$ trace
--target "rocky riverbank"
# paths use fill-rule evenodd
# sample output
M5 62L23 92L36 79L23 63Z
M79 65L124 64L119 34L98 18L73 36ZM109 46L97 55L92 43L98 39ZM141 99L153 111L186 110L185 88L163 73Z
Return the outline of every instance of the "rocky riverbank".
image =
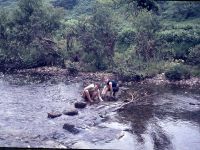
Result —
M120 80L117 76L111 73L101 72L94 72L96 73L88 72L80 72L75 75L70 75L67 69L64 69L56 67L38 67L40 68L26 69L22 70L18 70L16 71L17 73L34 74L39 74L57 76L63 76L67 77L70 82L84 81L85 84L88 84L92 82L101 82L103 78L105 76L119 80ZM170 81L166 79L164 73L160 74L159 74L154 77L150 78L147 78L139 82L139 83L144 84L148 84L165 85L169 85L171 84L180 86L185 87L195 88L196 87L200 87L200 78L196 77L192 77L189 79L185 79L178 81ZM129 85L135 84L135 82L123 82L122 84L126 86Z
M187 87L191 88L200 87L200 78L196 77L192 77L189 79L183 79L179 81L170 81L166 79L164 73L163 74L159 74L152 78L146 79L142 82L145 83L149 83L159 85L170 85L170 84L179 86L183 87Z

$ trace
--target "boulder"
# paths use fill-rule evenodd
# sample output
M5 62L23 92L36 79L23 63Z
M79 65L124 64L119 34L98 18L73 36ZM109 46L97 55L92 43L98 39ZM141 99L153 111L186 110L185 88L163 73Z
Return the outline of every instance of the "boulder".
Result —
M77 102L73 105L75 105L75 108L81 108L82 109L86 107L87 103L85 102Z
M77 143L73 144L72 149L91 149L91 148L87 142L83 141L78 141Z
M75 116L73 115L78 115L78 111L75 109L71 109L69 110L64 110L63 113L64 115Z
M73 134L76 134L80 132L77 128L74 127L76 126L66 123L63 125L63 129L64 129L68 131Z
M59 117L63 114L59 112L51 112L49 113L48 114L48 118L54 118Z

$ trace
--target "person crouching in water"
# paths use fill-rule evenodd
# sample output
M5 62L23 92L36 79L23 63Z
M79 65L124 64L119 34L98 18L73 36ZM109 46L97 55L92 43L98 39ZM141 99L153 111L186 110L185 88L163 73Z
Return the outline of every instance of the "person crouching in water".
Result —
M119 90L119 86L117 82L118 81L112 80L110 80L108 78L104 79L104 80L106 84L103 89L102 91L102 95L105 96L106 96L108 92L110 92L110 96L115 98L116 92L120 91Z
M104 100L101 98L100 91L100 85L96 83L93 84L91 84L84 88L83 93L82 95L85 100L91 102L89 103L93 103L98 96L98 98L101 102L102 101Z

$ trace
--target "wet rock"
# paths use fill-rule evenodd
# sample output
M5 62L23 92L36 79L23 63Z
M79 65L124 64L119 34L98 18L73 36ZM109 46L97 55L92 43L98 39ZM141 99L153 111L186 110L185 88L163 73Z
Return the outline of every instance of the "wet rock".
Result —
M75 126L67 123L63 125L63 129L67 130L68 131L73 134L76 134L80 132L76 127L75 129Z
M48 118L54 118L59 117L63 114L59 112L51 112L49 113L48 114Z
M81 108L82 109L86 107L87 103L85 102L77 102L73 105L75 105L75 108Z
M83 141L80 141L76 143L71 147L74 149L90 149L90 147L87 143Z
M71 109L69 110L64 110L63 113L64 115L75 116L73 115L78 115L78 111L75 109Z
M191 105L195 105L195 104L190 102L189 104Z
M125 100L123 101L125 102L129 102L131 101L127 99Z

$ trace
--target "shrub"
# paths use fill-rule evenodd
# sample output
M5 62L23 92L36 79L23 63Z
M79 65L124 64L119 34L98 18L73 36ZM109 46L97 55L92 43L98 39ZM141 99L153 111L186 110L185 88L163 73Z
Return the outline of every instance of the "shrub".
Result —
M190 73L187 69L187 68L182 65L177 65L173 67L169 69L169 70L165 72L165 76L168 80L173 81L177 81L183 79L189 79L190 77Z
M196 65L200 66L200 44L198 45L197 45L194 47L189 49L189 51L188 62L192 65Z
M71 9L69 10L73 9L78 3L78 0L55 0L57 1L53 1L52 4L56 7L62 7L66 9Z
M5 61L0 59L0 63L5 63L4 67L7 68L14 69L32 67L37 67L42 65L46 65L58 63L63 60L60 54L57 44L53 38L56 33L61 27L61 19L64 12L60 9L55 9L50 6L45 6L41 0L20 0L18 3L17 8L9 12L3 11L0 12L0 49L2 49L1 54L5 56Z
M141 11L137 16L134 21L134 26L136 29L136 35L135 39L136 43L136 52L137 56L145 61L148 61L152 59L156 58L157 54L158 54L157 43L157 38L156 34L160 27L159 21L157 17L152 13L147 11Z
M69 38L70 39L75 38L77 44L79 44L79 50L82 55L80 59L83 63L89 63L91 68L96 68L96 70L104 70L108 68L108 66L112 64L112 60L114 53L115 40L116 34L113 28L112 27L112 20L111 16L108 11L104 8L100 8L96 7L94 9L94 13L92 16L80 21L76 26L71 28L70 32L66 33ZM73 46L71 49L75 49Z
M77 63L69 61L66 61L65 64L66 69L67 68L69 75L77 75L78 74L78 70Z

